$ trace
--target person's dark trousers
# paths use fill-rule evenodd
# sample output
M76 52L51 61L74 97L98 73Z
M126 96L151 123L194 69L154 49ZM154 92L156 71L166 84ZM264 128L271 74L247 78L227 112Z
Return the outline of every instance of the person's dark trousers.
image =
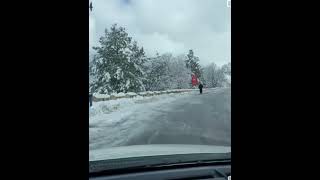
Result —
M89 95L89 105L91 108L92 104L92 95Z
M200 88L200 94L202 94L202 88Z

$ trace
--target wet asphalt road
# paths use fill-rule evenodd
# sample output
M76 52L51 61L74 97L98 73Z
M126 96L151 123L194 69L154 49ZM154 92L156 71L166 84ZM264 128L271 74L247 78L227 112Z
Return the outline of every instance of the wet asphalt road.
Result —
M135 136L129 138L125 145L159 144L186 144L209 145L216 145L231 146L231 88L220 88L218 89L205 89L202 95L195 93L182 98L171 104L165 110L157 109L161 114L155 117L152 121L146 122L145 127L144 131Z

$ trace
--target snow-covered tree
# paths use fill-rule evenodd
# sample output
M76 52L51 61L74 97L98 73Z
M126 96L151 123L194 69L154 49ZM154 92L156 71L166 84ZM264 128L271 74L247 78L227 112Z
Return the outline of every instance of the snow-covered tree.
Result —
M161 55L157 54L156 57L150 58L148 64L147 79L148 77L147 84L147 90L151 90L153 91L158 90L162 90L169 89L170 78L169 73L169 65L171 58L172 60L172 55L170 54L164 54L160 56Z
M146 83L146 89L155 91L156 90L177 89L186 88L190 88L191 76L191 70L186 67L185 61L185 57L186 56L182 55L175 57L172 54L166 53L161 55L157 54L156 57L151 58L148 62L148 69L147 71L148 83Z
M223 65L221 68L225 74L232 76L231 75L231 63L230 62L228 63Z
M185 59L186 67L190 69L192 73L196 75L199 79L200 77L201 79L202 73L201 67L199 63L199 58L195 56L194 57L194 53L192 49L190 50L189 51L189 52L187 56L187 57L186 61Z
M94 88L96 87L94 87L97 80L96 75L95 71L96 72L94 61L92 56L92 58L93 59L89 60L89 92L94 92Z
M207 87L219 87L223 86L223 82L227 79L225 79L225 75L223 71L223 69L219 68L215 63L211 63L211 64L205 67L203 71L204 71L203 74L204 77L203 77Z
M221 68L225 76L225 83L224 81L223 86L229 86L230 88L231 84L231 64L229 61L229 63L222 66Z
M105 31L105 35L99 39L100 46L92 48L98 52L93 61L95 69L96 81L93 86L96 92L102 93L123 92L133 91L134 92L144 91L145 89L143 82L144 76L142 65L145 61L145 54L143 48L138 48L137 42L133 41L131 37L129 37L127 33L123 27L117 27L117 24L115 24L110 28L110 32L107 28Z
M222 66L221 67L221 68L219 67L214 63L209 64L209 65L204 68L204 72L203 74L204 80L208 87L226 87L231 86L231 64L229 61L229 63Z
M186 67L185 64L185 56L183 55L179 55L181 56L174 57L170 62L169 68L170 78L170 88L173 89L177 89L190 88L191 76L191 70Z

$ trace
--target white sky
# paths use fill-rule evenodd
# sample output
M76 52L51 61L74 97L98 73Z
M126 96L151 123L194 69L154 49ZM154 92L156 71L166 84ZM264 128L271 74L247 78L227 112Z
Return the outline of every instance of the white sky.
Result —
M206 65L212 62L221 65L230 62L231 58L231 10L227 5L227 0L92 0L93 6L93 11L89 13L89 37L90 47L98 45L98 40L104 33L105 28L110 29L111 25L116 23L120 26L125 27L129 35L138 42L138 46L143 46L147 56L154 56L156 52L163 53L169 52L175 55L183 54L187 54L189 49L193 49L196 56L200 57L200 64Z

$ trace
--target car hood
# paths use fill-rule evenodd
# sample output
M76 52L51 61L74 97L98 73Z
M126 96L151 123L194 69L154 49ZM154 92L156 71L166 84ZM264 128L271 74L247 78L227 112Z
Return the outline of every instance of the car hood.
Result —
M129 146L113 147L95 150L89 150L89 161L107 160L125 158L135 157L154 156L164 155L183 154L209 153L231 153L231 146L222 146L200 145L192 145L170 144L153 144L151 145L135 145Z

